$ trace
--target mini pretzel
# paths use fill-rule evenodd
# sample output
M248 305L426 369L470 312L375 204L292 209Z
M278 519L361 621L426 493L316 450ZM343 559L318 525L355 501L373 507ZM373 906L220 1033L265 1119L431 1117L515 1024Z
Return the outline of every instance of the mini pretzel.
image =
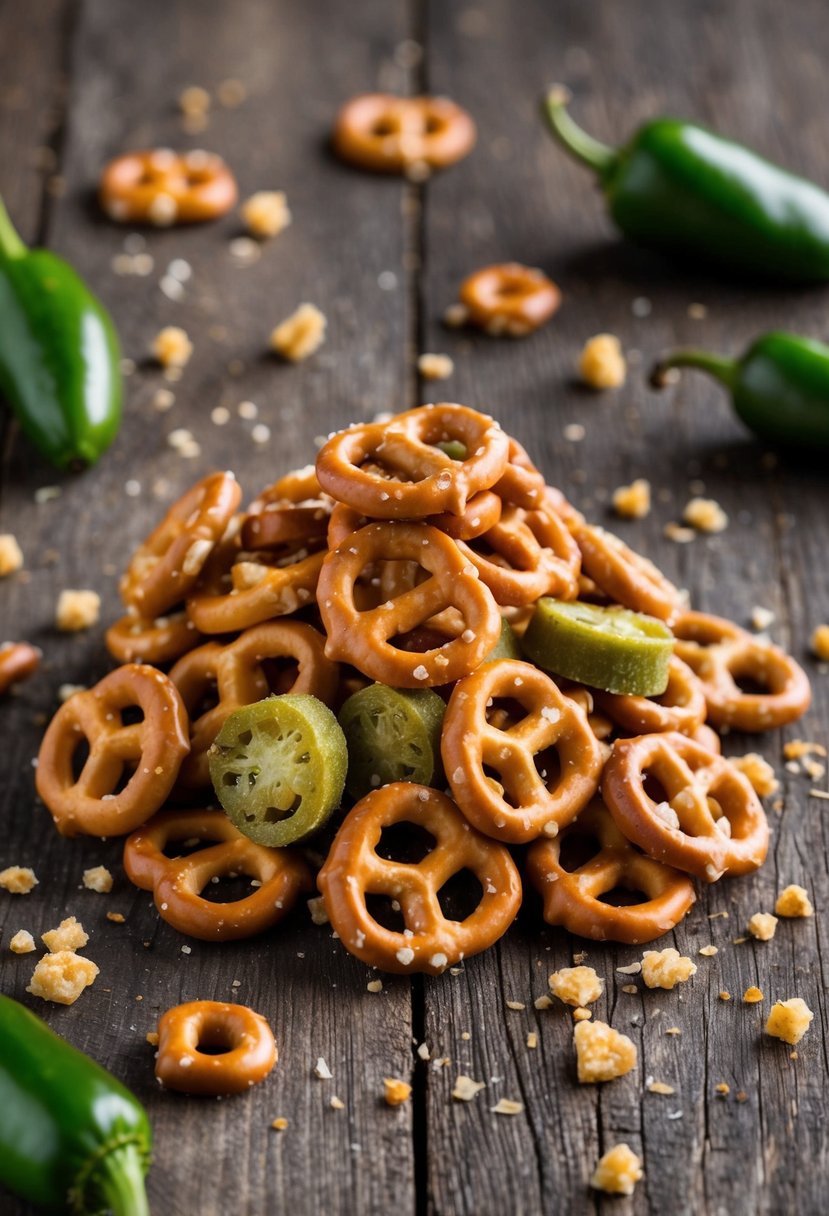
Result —
M39 665L42 651L28 643L6 643L0 647L0 695L8 691L11 686L27 679L36 671Z
M128 613L108 628L105 635L105 644L110 654L121 664L137 661L159 665L174 661L200 644L202 638L184 611L153 620L148 620Z
M204 645L184 656L170 671L170 678L179 690L191 720L191 750L179 774L179 787L198 788L210 785L207 752L226 719L237 708L252 704L273 693L309 693L331 706L335 698L338 681L338 667L324 656L325 639L309 623L273 621L249 629L233 642L223 646L214 642ZM216 704L203 712L198 711L215 688ZM282 659L281 671L268 670L279 665Z
M542 596L551 595L559 599L575 599L578 591L579 549L563 521L551 511L540 509L528 511L512 505L503 505L499 522L477 540L459 542L459 548L476 567L482 580L490 589L499 604L519 607L533 603Z
M711 883L726 873L739 876L757 869L766 857L769 835L764 809L747 778L722 757L680 733L646 735L616 741L602 777L603 796L620 830L650 856Z
M214 473L196 484L171 507L164 519L138 548L121 580L120 591L125 602L144 618L155 618L182 601L195 584L207 559L224 533L241 498L241 490L232 473Z
M493 336L524 336L544 325L554 314L560 305L561 295L559 289L542 271L516 263L505 263L483 267L466 278L459 288L459 300L466 308L469 321Z
M651 941L675 927L682 919L695 901L694 887L689 879L679 871L641 854L624 836L600 801L595 801L554 840L536 842L529 851L527 861L528 878L543 897L544 920L551 925L561 925L574 934L597 941L611 940L635 945ZM596 842L589 859L573 868L562 863L562 851L577 840L586 839ZM620 907L604 901L601 897L620 887L645 897L642 902Z
M509 448L507 436L491 418L459 404L443 404L421 407L395 417L391 422L359 425L335 434L321 449L317 458L317 476L326 493L372 519L420 519L445 511L460 516L476 492L493 487L506 470ZM465 447L468 455L463 461L454 460L436 445L457 438Z
M508 929L520 905L522 885L507 849L474 831L449 798L433 789L410 783L393 783L367 795L348 813L339 830L317 881L331 922L346 948L363 962L394 973L425 972L434 975L493 944ZM433 835L436 846L416 865L382 859L376 851L384 828L409 821ZM484 893L476 909L462 921L446 919L437 896L449 879L466 868L479 880ZM406 926L403 932L390 931L373 918L366 905L366 896L384 895L398 902Z
M593 694L595 701L619 726L633 734L645 734L657 732L677 731L690 736L705 722L706 702L702 685L689 667L675 654L671 656L667 688L663 694L650 698L609 693L596 689Z
M504 500L527 510L537 509L543 502L545 490L544 476L538 470L521 444L513 438L509 436L508 447L508 462L504 473L494 487L494 492Z
M328 554L321 571L317 599L328 638L325 651L329 658L350 662L366 675L395 687L415 688L446 684L475 669L493 647L501 631L497 606L472 565L459 552L455 542L438 530L422 524L382 523L366 526ZM375 608L360 612L354 601L354 584L369 564L394 558L411 561L426 569L432 577ZM446 644L420 653L406 652L393 639L419 627L449 607L458 609L466 626L462 633Z
M165 1088L196 1095L214 1096L246 1092L252 1086L261 1081L271 1072L277 1061L277 1049L273 1035L265 1019L246 1006L212 1001L192 1001L167 1010L158 1021L158 1048L154 1074Z
M222 811L163 811L127 838L124 850L124 868L131 881L141 888L151 890L161 917L179 932L204 941L238 940L258 934L273 926L291 909L302 891L313 889L309 869L300 854L288 848L276 849L255 844L237 830ZM256 880L259 885L246 897L224 903L206 899L200 894L214 879L241 874ZM195 841L216 842L185 857L169 859L163 851L172 843Z
M199 150L178 154L166 148L124 154L109 162L102 173L99 189L101 205L110 218L119 222L146 222L164 226L180 222L195 222L215 219L227 213L235 204L238 194L234 176L220 156Z
M582 564L584 571L610 599L627 608L648 614L672 624L684 609L682 594L650 561L627 546L620 538L600 527L581 524L575 528L575 537L582 554Z
M286 475L262 492L251 505L241 531L242 546L247 549L269 548L296 541L324 543L333 502L321 491L313 465Z
M415 167L422 170L444 168L465 157L474 145L476 134L475 124L467 112L447 98L426 96L403 98L387 94L365 94L352 99L344 105L337 116L333 137L333 146L338 155L347 162L375 172L399 173Z
M425 517L423 522L437 528L456 540L468 540L477 538L492 529L500 520L502 509L502 499L494 492L485 490L473 495L461 516L445 512ZM353 533L371 521L365 516L341 503L336 503L329 519L327 538L329 547L334 548Z
M269 560L259 557L255 560L236 560L228 573L231 587L225 592L201 582L187 602L187 614L201 632L209 634L239 632L272 618L287 615L312 602L325 555L323 551L310 553L307 547L288 546L285 552Z
M131 831L160 809L174 785L183 760L189 750L187 714L176 686L160 670L130 663L109 673L93 688L75 694L61 706L48 727L40 748L35 784L61 835L74 836L80 833L101 836L120 835ZM73 758L84 741L90 750L77 779L73 771ZM144 714L140 722L124 725L123 712L137 708ZM124 789L118 788L124 772L133 769Z
M675 624L676 654L692 668L701 682L711 723L751 732L760 732L795 721L805 713L811 703L811 690L808 678L800 666L779 648L718 617L696 612L686 612ZM769 690L765 692L744 692L737 682L743 676Z
M603 763L602 749L589 726L584 712L564 695L549 677L527 662L500 659L487 663L455 685L444 718L441 749L444 769L459 808L477 829L499 840L514 844L528 842L544 833L552 835L572 820L597 792ZM500 703L509 706L502 717Z

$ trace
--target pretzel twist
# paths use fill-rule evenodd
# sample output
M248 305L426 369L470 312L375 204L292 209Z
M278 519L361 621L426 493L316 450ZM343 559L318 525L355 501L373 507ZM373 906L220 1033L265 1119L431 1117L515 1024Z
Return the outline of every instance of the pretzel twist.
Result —
M581 551L583 570L610 599L625 607L654 616L671 624L676 621L684 609L683 594L646 558L634 551L616 536L602 528L581 523L575 526L575 538Z
M184 611L150 620L128 613L109 627L105 635L105 644L110 654L120 663L141 662L157 665L173 662L200 644L202 638Z
M251 505L242 527L241 536L242 545L247 549L271 548L295 542L324 544L333 501L321 491L313 465L284 475L261 493Z
M506 849L476 832L466 821L450 799L433 789L410 783L393 783L367 795L349 812L339 830L318 880L329 918L347 949L367 964L398 973L423 971L434 975L490 946L502 936L516 915L522 897L519 875ZM427 830L437 842L431 852L415 865L385 859L376 852L384 828L409 821ZM445 918L437 896L449 879L466 868L477 877L484 893L474 912L460 921ZM406 927L402 933L387 929L371 916L366 905L367 895L384 895L398 902Z
M187 601L187 613L198 629L207 634L240 632L273 618L290 614L312 603L325 556L324 552L310 552L303 546L271 560L276 564L264 560L241 560L234 562L229 571L230 589L224 592L204 580Z
M9 643L0 646L0 696L13 685L29 678L38 668L42 653L37 647L25 642Z
M151 222L160 225L206 221L222 216L234 206L238 194L235 178L220 156L199 150L178 154L168 149L155 149L129 153L118 157L108 163L101 176L99 191L102 207L111 219L121 222Z
M561 299L561 293L555 284L540 270L517 263L504 263L483 267L466 278L460 286L459 299L466 308L470 322L494 336L505 334L514 337L523 336L537 329L548 321L558 309Z
M602 803L597 799L553 840L536 842L529 850L527 861L528 878L542 896L544 921L552 925L561 925L573 934L599 941L610 940L635 945L653 940L676 926L695 901L694 887L689 879L679 871L639 853L621 832ZM589 858L575 866L562 864L562 852L577 839L591 838L595 845ZM619 907L604 901L602 897L620 887L645 897L640 903Z
M334 150L345 161L376 172L399 173L414 165L428 168L443 168L466 156L474 144L476 136L475 125L468 113L447 98L426 96L406 98L385 94L365 94L353 98L344 105L337 116L333 137Z
M651 698L615 694L596 689L593 694L596 704L622 728L635 734L675 731L692 736L706 719L706 702L703 687L689 666L675 654L671 656L667 689L663 694Z
M266 1020L246 1006L214 1001L192 1001L167 1010L158 1021L158 1048L154 1073L164 1087L189 1094L214 1096L247 1092L250 1087L261 1081L271 1072L277 1061L276 1043Z
M559 599L575 599L577 595L580 554L578 547L562 520L552 512L541 509L528 511L510 504L503 506L499 522L477 540L459 541L459 548L475 565L483 582L488 586L499 604L518 607L534 604L541 596L552 595Z

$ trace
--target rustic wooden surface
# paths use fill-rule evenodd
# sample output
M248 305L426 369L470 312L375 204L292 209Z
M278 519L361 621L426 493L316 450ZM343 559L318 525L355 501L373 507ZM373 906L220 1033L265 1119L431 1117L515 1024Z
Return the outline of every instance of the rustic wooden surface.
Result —
M101 976L74 1008L38 1008L55 1028L117 1072L149 1106L157 1138L149 1195L158 1216L409 1212L464 1216L512 1213L817 1214L827 1210L825 915L829 900L824 806L780 760L784 738L828 739L829 680L806 655L810 629L829 618L829 497L825 468L774 467L728 413L722 394L699 376L658 397L644 387L648 359L677 340L733 350L775 325L826 337L826 289L783 293L682 274L615 241L591 177L551 145L536 116L539 93L555 78L573 85L578 117L599 137L617 141L648 115L668 111L699 117L829 185L826 133L828 32L821 0L704 2L602 3L484 0L445 2L209 0L40 0L27 6L0 0L0 188L25 238L40 239L71 259L113 309L134 374L129 377L127 422L110 456L80 479L57 478L7 426L3 456L0 530L17 534L27 568L0 586L0 635L38 641L47 656L41 673L0 708L4 737L0 864L33 864L41 881L32 896L0 899L1 990L23 998L34 958L7 953L8 937L21 926L39 934L69 913L83 920ZM614 968L637 957L634 949L591 946L543 928L532 905L499 947L441 979L387 979L380 995L365 990L370 975L300 911L270 938L181 954L181 940L121 875L118 842L61 841L33 795L31 759L62 682L89 684L107 669L100 628L66 639L52 629L55 598L64 586L100 590L107 621L118 611L114 577L128 551L172 498L209 468L232 465L248 494L313 453L315 437L342 423L439 396L489 408L530 448L551 480L600 520L613 487L644 474L655 484L653 515L618 529L691 592L695 604L745 622L755 603L775 611L774 637L802 659L814 677L815 705L802 725L755 740L727 739L729 753L759 748L777 766L782 786L769 861L760 873L707 891L672 939L685 952L714 941L721 949L680 992L624 994ZM112 273L126 233L100 219L92 193L102 161L121 149L149 144L215 148L236 168L242 190L285 188L296 220L253 267L239 268L227 250L237 222L147 235L155 270L145 278ZM366 177L335 164L324 145L332 114L346 96L372 88L445 91L470 108L480 126L473 156L424 188ZM270 1016L282 1053L275 1075L242 1101L204 1102L158 1093L144 1036L164 1007L195 996L243 999ZM439 319L463 274L489 261L513 258L544 267L562 286L565 304L551 326L524 342L500 342L444 330ZM576 1086L568 1011L532 1009L549 973L583 947L608 986L596 1011L639 1043L638 1070L606 1087ZM328 314L328 341L316 358L291 369L262 356L269 327L306 298ZM632 357L625 389L597 397L572 382L582 341L599 330L617 333ZM197 348L166 414L151 405L163 377L145 361L154 332L171 322L185 326ZM818 912L813 921L781 922L774 942L733 945L749 917L792 880L808 887ZM646 1175L632 1200L600 1198L586 1184L596 1156L622 1138L644 1155ZM724 534L679 547L662 536L700 480L732 520ZM204 133L184 134L175 99L188 83L215 90L229 76L244 80L249 96L237 110L214 105ZM770 1000L802 995L816 1015L797 1057L759 1033ZM417 385L417 350L450 352L456 372L447 385ZM379 1099L384 1075L412 1076L413 1102L392 1112ZM177 256L194 267L182 301L167 299L158 281ZM103 861L118 875L111 897L79 889L82 869ZM274 438L258 447L235 406L252 399ZM449 1094L458 1071L488 1083L472 1104L453 1103ZM196 435L202 454L185 461L166 442L183 425ZM523 1101L525 1114L502 1119L489 1111L501 1095ZM416 1061L414 1043L452 1061L440 1070ZM764 1006L743 1007L738 996L753 982L767 994ZM671 1098L645 1092L649 1076L676 1086ZM332 1082L311 1075L320 1054L333 1070ZM1 1210L21 1216L30 1209L0 1194ZM61 496L36 505L35 490L54 484ZM223 429L209 419L218 404L233 416ZM570 422L586 428L581 443L564 438ZM268 1127L277 1114L291 1121L282 1135ZM123 911L126 924L107 922L106 910Z

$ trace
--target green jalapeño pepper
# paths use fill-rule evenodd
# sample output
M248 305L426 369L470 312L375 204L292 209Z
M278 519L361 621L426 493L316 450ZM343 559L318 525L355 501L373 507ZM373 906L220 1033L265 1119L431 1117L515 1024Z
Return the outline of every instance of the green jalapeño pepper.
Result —
M115 327L106 310L68 263L47 249L28 250L14 229L0 199L0 396L6 397L27 436L47 459L59 468L79 469L95 462L116 436L121 420L122 387L119 344Z
M117 1216L150 1216L143 1179L149 1164L152 1136L149 1120L135 1097L103 1068L54 1033L37 1016L9 997L0 996L0 1183L35 1205L85 1216L108 1211Z
M650 376L653 387L664 387L671 369L683 367L698 368L711 374L730 391L735 410L744 423L762 439L779 446L829 453L829 346L817 341L784 332L772 332L758 338L740 359L730 359L701 350L677 350L661 359Z
M700 126L666 117L644 124L626 145L618 149L607 147L580 129L566 110L570 92L556 85L545 99L545 113L554 134L569 151L596 171L612 216L621 231L635 241L665 253L700 259L755 276L793 281L813 281L829 279L829 194L814 184L766 161L755 153Z

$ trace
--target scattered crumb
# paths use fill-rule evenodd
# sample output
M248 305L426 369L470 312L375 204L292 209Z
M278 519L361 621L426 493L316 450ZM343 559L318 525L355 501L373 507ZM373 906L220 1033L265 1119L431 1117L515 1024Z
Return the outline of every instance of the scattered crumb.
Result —
M684 522L699 531L709 533L718 533L724 531L728 525L728 517L721 507L715 500L698 497L690 499L685 508L683 514Z
M16 954L22 954L31 952L35 950L35 944L33 936L29 931L21 929L16 932L11 939L9 945L10 950Z
M538 1044L538 1040L537 1033L533 1031L527 1032L526 1045L528 1049L533 1050L537 1048Z
M95 963L69 950L63 950L45 955L38 962L26 991L45 1000L65 1005L73 1004L85 988L92 984L99 973L99 969Z
M766 1021L765 1032L769 1035L780 1039L793 1046L801 1040L809 1028L814 1016L802 998L797 997L784 1001L777 1001L772 1008Z
M467 323L469 316L468 310L466 306L459 301L448 306L443 314L443 324L450 328L459 328L463 326Z
M106 915L106 919L114 923L121 924L125 923L125 918L123 914L115 911L107 911Z
M731 994L726 990L721 990L718 994L718 998L723 1001L729 1001L731 998Z
M210 94L201 86L189 86L183 90L179 97L179 107L183 114L189 117L204 115L210 108Z
M747 1004L752 1004L761 1002L764 998L762 991L757 987L752 985L747 988L743 995L743 1002Z
M628 995L636 995L639 990L635 984L626 984L621 987L622 992Z
M604 988L604 982L592 967L583 966L563 968L550 974L548 981L551 991L558 999L571 1006L582 1007L598 1000L602 995Z
M761 606L753 606L750 616L750 624L753 629L759 631L763 631L769 628L773 623L775 619L775 614L770 610Z
M690 958L680 955L675 948L670 947L660 951L651 950L643 952L642 977L648 988L673 989L677 983L685 982L696 973L697 968Z
M790 884L778 895L775 905L775 915L790 918L805 918L810 917L814 914L814 910L805 888L795 884Z
M507 1000L505 1003L507 1008L513 1011L521 1011L525 1010L526 1006L523 1002L511 1000Z
M652 1081L646 1086L649 1092L660 1095L673 1095L675 1092L675 1088L663 1082L657 1081Z
M384 1099L388 1106L397 1106L406 1102L410 1097L412 1088L410 1084L400 1079L384 1077Z
M675 543L686 544L691 542L695 539L696 533L692 528L683 527L675 522L672 522L665 525L663 532L664 536Z
M418 358L417 365L419 373L424 379L432 381L443 380L450 378L454 371L454 362L447 354L425 353Z
M477 1094L481 1090L485 1088L485 1083L476 1081L469 1077L463 1074L459 1074L456 1079L452 1094L453 1098L460 1101L471 1101Z
M418 1045L417 1050L417 1054L420 1060L427 1061L430 1059L431 1055L430 1049L427 1043L423 1042Z
M534 1008L540 1011L545 1010L551 1007L553 1003L551 998L548 995L544 994L534 1000Z
M29 894L34 886L38 884L38 880L34 872L31 868L12 865L0 871L0 888L5 890L12 894Z
M86 690L87 685L66 683L59 686L58 691L58 700L62 703L68 700L79 692Z
M708 314L707 306L701 303L692 303L688 305L687 314L690 319L698 320L702 320L706 318Z
M330 1098L329 1106L336 1110L341 1110L345 1109L345 1103L337 1096L335 1095Z
M675 1036L681 1035L682 1031L679 1027L674 1026L666 1029L665 1032L666 1035Z
M823 662L829 662L829 624L820 624L814 631L811 638L811 648L815 656Z
M313 1070L314 1074L317 1078L326 1080L332 1078L332 1074L324 1058L319 1056Z
M752 936L761 941L770 941L774 936L778 921L776 917L770 913L757 912L749 919L747 927Z
M586 437L586 429L581 423L571 423L564 426L562 433L565 440L569 442L580 442Z
M155 359L165 368L182 368L188 363L193 351L193 345L184 329L174 326L162 328L153 340L151 347L151 352Z
M329 923L329 919L322 896L308 899L307 904L311 916L312 922L316 925L324 925Z
M0 534L0 577L6 577L22 568L24 561L23 553L15 536L11 534Z
M367 982L367 991L374 993L378 993L382 991L383 987L383 982L379 979L375 979Z
M727 1096L730 1092L730 1086L725 1082L720 1082L715 1085L715 1093L722 1096Z
M75 951L88 943L89 938L81 923L73 916L61 921L59 927L41 935L41 939L51 953Z
M522 1103L506 1098L501 1098L496 1105L490 1108L491 1113L508 1116L514 1116L523 1112L524 1108Z
M609 1194L632 1195L637 1182L643 1177L642 1162L626 1143L619 1143L609 1150L598 1161L590 1180L591 1187Z
M598 334L587 341L580 355L578 367L583 381L592 388L599 390L620 387L626 380L626 364L619 340L614 334Z
M783 748L783 754L786 760L801 759L811 754L815 754L825 758L828 752L824 746L816 742L797 739L786 742Z
M56 608L56 625L59 630L65 632L76 632L84 630L98 623L100 612L100 597L97 592L90 590L74 590L64 589L59 595Z
M779 784L772 766L758 753L748 753L740 757L732 757L730 761L735 768L746 776L757 794L761 797L771 796L778 790Z
M829 792L818 789L809 789L809 796L821 800L829 800Z
M629 485L620 486L614 492L612 498L612 504L616 514L623 518L639 519L648 515L651 508L651 488L648 480L640 478L635 480Z
M281 357L292 362L297 362L306 359L318 349L324 341L327 322L323 313L314 304L302 303L299 308L273 330L270 337L270 349Z
M630 964L616 968L617 973L627 975L636 975L640 974L642 970L642 966L641 962L637 961Z
M578 1007L573 1010L572 1018L574 1022L579 1022L588 1020L592 1018L592 1012L590 1009L582 1007Z
M108 893L112 890L113 882L113 878L111 873L103 864L86 870L83 873L83 887L99 893Z
M270 1125L273 1130L279 1131L283 1131L287 1129L289 1125L288 1119L284 1117L276 1117L271 1123Z
M157 1046L159 1042L159 1033L155 1031L151 1031L146 1033L145 1039L148 1044L152 1046Z
M240 208L241 216L251 236L260 239L273 238L290 225L292 218L287 202L285 193L280 191L258 191L249 197Z
M217 97L220 104L227 108L235 108L244 102L247 96L247 89L243 82L237 79L231 78L220 82L217 91Z
M574 1041L576 1049L578 1079L580 1083L593 1083L607 1081L624 1075L636 1066L637 1050L635 1045L629 1038L602 1021L581 1021L574 1027Z
M708 957L712 957L718 954L718 947L712 944L710 944L700 948L698 952L701 956Z

